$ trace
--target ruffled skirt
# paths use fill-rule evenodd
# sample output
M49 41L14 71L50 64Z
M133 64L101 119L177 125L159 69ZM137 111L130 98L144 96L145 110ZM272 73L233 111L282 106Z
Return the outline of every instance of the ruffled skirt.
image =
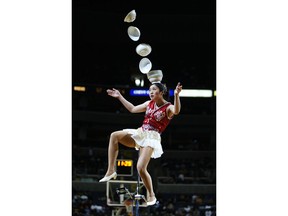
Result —
M154 149L153 150L151 157L152 158L160 158L163 153L163 151L161 143L161 137L159 133L155 131L149 130L143 130L141 127L137 129L123 129L123 131L126 131L133 136L130 136L133 138L136 144L135 149L138 150L139 150L140 147L144 147L149 146Z

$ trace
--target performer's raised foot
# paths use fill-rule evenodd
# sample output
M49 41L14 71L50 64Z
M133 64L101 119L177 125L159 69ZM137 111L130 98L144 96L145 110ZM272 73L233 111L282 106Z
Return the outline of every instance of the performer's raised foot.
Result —
M117 175L117 174L118 173L114 172L110 175L105 175L101 180L100 178L99 182L106 182L112 179L112 178L115 179L116 179Z

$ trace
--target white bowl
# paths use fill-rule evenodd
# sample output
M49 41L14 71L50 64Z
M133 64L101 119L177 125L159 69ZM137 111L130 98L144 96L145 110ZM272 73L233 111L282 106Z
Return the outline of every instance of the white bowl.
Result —
M134 41L138 41L140 37L141 34L139 29L137 27L133 26L129 26L127 31L130 38L131 39Z
M151 46L148 44L143 43L139 44L136 48L136 53L141 56L144 57L150 54L152 50Z
M133 10L131 11L125 16L124 21L125 22L131 23L132 22L136 19L136 12L137 11Z
M147 58L142 58L140 62L139 63L139 67L140 71L144 74L146 74L151 70L152 66L152 65L151 61Z
M147 73L147 77L148 79L151 83L160 82L162 81L163 75L162 70L151 70Z

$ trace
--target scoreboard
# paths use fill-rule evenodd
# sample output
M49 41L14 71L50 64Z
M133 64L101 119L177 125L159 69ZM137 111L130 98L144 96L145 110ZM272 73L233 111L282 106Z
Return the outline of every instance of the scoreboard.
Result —
M121 159L117 159L116 162L116 171L118 176L133 176L133 160Z

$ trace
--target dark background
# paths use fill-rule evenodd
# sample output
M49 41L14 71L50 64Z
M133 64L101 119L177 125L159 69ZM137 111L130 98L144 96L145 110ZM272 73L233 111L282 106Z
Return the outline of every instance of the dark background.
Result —
M91 1L85 0L77 1L73 0L72 35L73 42L72 46L73 62L73 83L117 85L133 85L134 83L130 78L132 74L141 74L138 67L139 62L142 57L138 55L135 51L136 46L140 43L147 43L151 45L152 51L147 57L152 61L152 69L162 69L164 76L162 81L174 88L178 80L182 83L184 88L216 89L216 2L208 0L180 1L131 1L126 0L118 1ZM141 33L139 41L133 41L128 37L127 30L130 25L138 27ZM131 23L124 22L124 18L133 8L136 12L136 20Z
M126 99L136 105L150 99L142 96L137 97L129 95L129 89L136 88L133 77L138 76L144 78L145 84L143 88L147 88L149 84L147 77L140 72L138 65L142 57L137 54L135 50L137 45L141 43L148 43L152 48L152 52L147 56L152 63L152 70L161 69L164 75L162 82L167 84L168 89L174 89L177 82L181 82L184 89L203 89L216 90L216 1L205 0L185 1L112 1L72 0L72 148L73 216L89 210L89 215L111 215L112 208L106 205L106 187L97 181L105 175L107 164L107 149L110 135L113 131L125 128L136 128L141 126L144 113L132 114L127 111L120 102L107 95L106 89L114 87L120 90ZM168 215L172 212L176 215L181 215L180 211L185 212L184 207L191 206L191 213L204 215L206 210L216 215L216 96L209 98L187 98L181 97L181 113L173 119L162 136L163 156L158 159L150 161L148 169L152 177L157 198L161 204L145 210L153 215ZM137 153L134 149L130 149L120 146L119 158L132 159L136 165ZM141 35L139 41L132 41L127 34L128 26L135 26L139 28ZM134 8L136 12L136 20L131 23L124 22L125 16ZM91 204L102 206L103 212L91 211ZM73 86L85 86L86 92L73 91ZM84 194L89 197L84 203L79 197ZM126 177L127 180L136 180L136 173L131 177ZM173 209L167 210L170 203L175 203ZM173 95L167 99L173 102ZM209 205L209 211L203 207ZM93 186L86 181L93 182Z

